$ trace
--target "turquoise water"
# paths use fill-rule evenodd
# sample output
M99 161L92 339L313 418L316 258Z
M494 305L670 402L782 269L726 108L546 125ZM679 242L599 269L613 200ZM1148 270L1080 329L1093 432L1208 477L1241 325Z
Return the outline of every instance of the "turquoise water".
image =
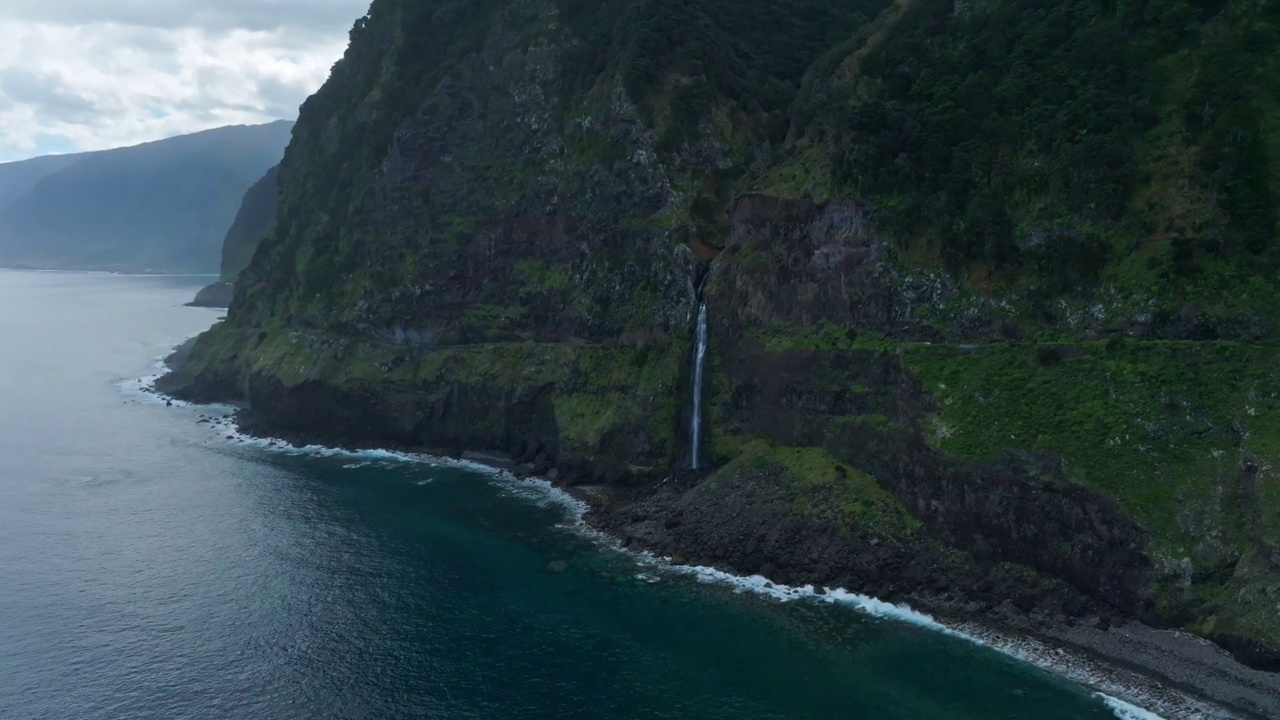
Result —
M129 380L147 374L163 347L212 323L217 312L180 307L205 279L0 272L0 718L158 719L201 718L982 718L1112 718L1112 712L1086 689L962 639L816 602L779 603L645 565L562 525L566 511L529 487L503 483L463 469L371 458L297 456L226 440L222 431L197 422L206 409L168 406L127 388ZM568 562L565 572L551 572L552 561Z

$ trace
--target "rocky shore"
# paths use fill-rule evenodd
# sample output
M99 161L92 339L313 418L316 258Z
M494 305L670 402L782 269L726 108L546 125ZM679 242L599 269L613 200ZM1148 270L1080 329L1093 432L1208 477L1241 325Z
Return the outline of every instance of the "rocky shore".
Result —
M823 576L818 587L838 587L929 612L951 627L966 627L974 637L989 639L996 647L1016 647L1018 636L1041 640L1048 650L1020 657L1057 671L1064 660L1058 653L1074 654L1073 662L1097 662L1092 681L1108 675L1121 685L1140 687L1143 696L1160 700L1160 711L1167 717L1229 717L1274 718L1280 710L1280 675L1246 666L1215 644L1187 633L1153 627L1114 615L1114 610L1072 591L1065 585L1027 574L1023 585L1005 573L957 565L944 551L932 547L890 548L872 538L851 542L798 526L773 508L785 507L786 499L762 497L734 503L744 495L734 491L709 497L683 488L676 477L664 491L642 497L619 497L602 487L573 488L573 493L593 506L586 521L620 539L628 549L649 551L672 558L673 563L706 566L738 574L759 574L782 586L808 584ZM1180 692L1209 702L1205 706L1180 696Z
M957 557L956 551L921 535L903 542L897 534L868 526L863 536L849 536L849 527L797 512L778 467L766 464L726 475L710 483L701 475L677 472L653 486L603 482L604 475L560 462L539 444L521 443L508 448L423 445L400 440L372 425L362 438L349 423L299 425L274 421L272 415L245 407L235 416L242 433L279 439L297 446L322 445L360 449L382 448L466 459L496 467L519 477L545 477L591 506L584 521L616 538L623 547L671 558L672 564L709 567L740 575L762 575L777 584L840 588L920 609L999 647L1017 648L1022 640L1035 639L1043 648L1029 655L1013 654L1051 669L1082 663L1095 669L1073 678L1099 686L1099 674L1116 678L1112 685L1142 688L1136 695L1158 699L1160 712L1167 718L1196 717L1272 718L1280 706L1280 675L1248 667L1221 648L1193 635L1144 625L1076 587L1034 572L1021 572L995 559L983 563ZM156 382L157 392L197 402L244 400L225 393L218 397L184 371L192 345L187 342L167 360L172 371Z

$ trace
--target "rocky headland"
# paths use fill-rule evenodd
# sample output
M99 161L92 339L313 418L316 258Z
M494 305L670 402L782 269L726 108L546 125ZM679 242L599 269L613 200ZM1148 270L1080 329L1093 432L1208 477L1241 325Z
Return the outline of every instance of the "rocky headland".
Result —
M1193 27L1150 8L1128 15L1084 2L961 8L950 3L696 3L629 7L546 0L449 4L448 22L410 2L376 0L327 84L305 104L278 176L278 207L268 233L236 280L227 319L200 337L162 389L189 400L243 403L248 430L299 441L505 456L517 474L546 476L591 503L590 521L633 548L788 584L837 586L1081 648L1242 713L1264 718L1280 705L1280 481L1273 461L1280 449L1279 317L1273 164L1230 143L1276 143L1261 58L1232 39L1275 32L1272 16L1235 4ZM695 324L706 308L705 382L695 384ZM1200 80L1230 75L1239 93L1227 96Z

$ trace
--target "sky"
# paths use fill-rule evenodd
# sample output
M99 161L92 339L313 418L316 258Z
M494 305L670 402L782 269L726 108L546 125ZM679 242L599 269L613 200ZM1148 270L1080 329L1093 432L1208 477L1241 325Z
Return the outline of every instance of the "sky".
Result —
M296 118L298 106L321 85L345 49L349 28L367 11L370 0L0 0L0 163L41 155L121 147L216 127Z

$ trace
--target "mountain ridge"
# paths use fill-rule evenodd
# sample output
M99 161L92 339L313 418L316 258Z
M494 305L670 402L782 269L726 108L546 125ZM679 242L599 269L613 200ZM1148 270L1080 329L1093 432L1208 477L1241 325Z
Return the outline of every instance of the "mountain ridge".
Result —
M31 267L141 271L206 272L217 268L222 233L230 226L243 191L282 155L293 125L286 120L255 126L232 126L117 149L34 161L48 168L0 207L0 262Z

